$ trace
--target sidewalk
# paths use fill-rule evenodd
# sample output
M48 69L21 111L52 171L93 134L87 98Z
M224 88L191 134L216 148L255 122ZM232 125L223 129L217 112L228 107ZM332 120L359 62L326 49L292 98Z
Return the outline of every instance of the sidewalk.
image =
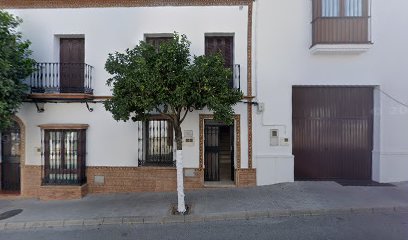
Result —
M125 194L91 195L79 200L61 201L17 200L0 200L0 214L13 209L23 209L23 212L16 216L0 221L0 229L18 229L40 227L57 227L78 225L120 224L165 223L241 219L265 217L300 215L313 215L356 212L389 211L408 211L408 182L398 183L393 187L344 187L334 182L295 182L262 187L246 188L208 189L186 192L186 202L192 206L192 213L187 216L171 216L169 207L177 202L177 193L135 193Z

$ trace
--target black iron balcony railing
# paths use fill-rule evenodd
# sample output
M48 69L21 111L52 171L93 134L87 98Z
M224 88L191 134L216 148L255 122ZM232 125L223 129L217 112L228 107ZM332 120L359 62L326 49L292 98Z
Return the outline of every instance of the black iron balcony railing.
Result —
M93 67L87 64L83 63L36 63L36 70L31 76L29 82L31 89L31 93L77 93L92 94L93 92L92 84L93 78Z

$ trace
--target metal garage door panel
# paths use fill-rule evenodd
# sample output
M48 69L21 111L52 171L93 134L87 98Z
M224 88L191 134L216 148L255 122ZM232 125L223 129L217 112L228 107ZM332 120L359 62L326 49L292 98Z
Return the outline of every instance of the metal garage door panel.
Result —
M371 174L373 126L373 89L370 87L293 87L293 151L295 158L295 178L300 179L371 179Z

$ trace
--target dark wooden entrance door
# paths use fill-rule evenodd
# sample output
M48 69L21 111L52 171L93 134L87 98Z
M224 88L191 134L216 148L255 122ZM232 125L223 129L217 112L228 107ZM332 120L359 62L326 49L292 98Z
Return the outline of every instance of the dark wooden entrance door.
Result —
M21 157L20 148L21 141L20 136L20 129L18 124L14 123L10 128L2 132L1 136L2 142L2 152L1 175L1 186L3 191L7 191L20 192L20 155Z
M208 55L219 53L223 56L225 63L225 67L230 69L233 70L233 66L234 62L233 63L234 55L234 40L233 36L206 36L205 41L205 54ZM232 87L233 83L232 78L230 84Z
M209 120L205 126L204 135L204 147L205 145L204 154L205 174L204 181L234 181L234 157L233 138L234 140L233 131L233 126L224 125L215 121Z
M60 88L62 93L84 93L85 62L84 43L85 42L83 38L61 38L60 41Z
M295 178L300 179L334 179L357 180L371 180L373 139L373 89L369 87L293 87L293 153L295 157Z

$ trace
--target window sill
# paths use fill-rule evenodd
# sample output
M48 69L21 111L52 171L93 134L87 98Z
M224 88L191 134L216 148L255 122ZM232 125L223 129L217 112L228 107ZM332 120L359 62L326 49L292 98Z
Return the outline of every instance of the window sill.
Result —
M328 55L343 54L358 55L366 52L371 49L372 45L372 43L366 43L362 44L317 44L310 48L312 54L317 55Z

